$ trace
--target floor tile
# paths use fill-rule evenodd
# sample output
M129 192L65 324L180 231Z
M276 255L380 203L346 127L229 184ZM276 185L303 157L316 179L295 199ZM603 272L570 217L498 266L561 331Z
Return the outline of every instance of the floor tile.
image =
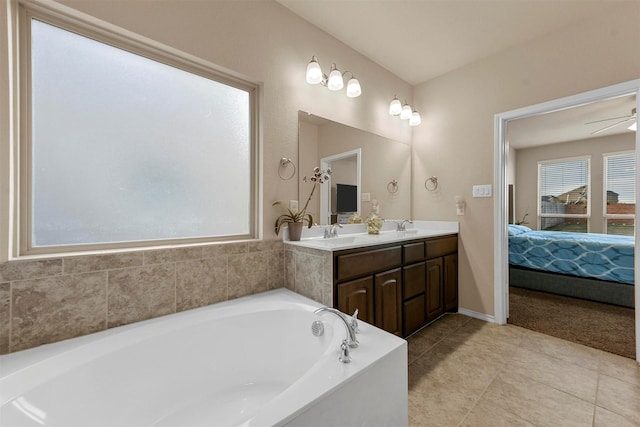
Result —
M521 418L516 414L509 412L502 407L482 399L473 408L465 418L461 425L462 426L476 427L479 426L504 427L533 427L533 424Z
M543 334L530 331L526 339L522 341L522 347L547 354L556 358L564 360L584 367L590 369L597 369L599 365L599 359L602 351Z
M602 352L599 369L600 373L613 377L637 386L640 386L640 365L637 361L624 357L610 353Z
M599 377L597 400L597 405L624 417L630 421L640 425L640 387L601 373Z
M476 398L472 397L463 390L445 387L424 389L424 393L414 392L409 394L409 426L458 426L476 402Z
M593 427L637 427L637 424L633 423L622 416L610 411L600 407L596 407L594 422Z

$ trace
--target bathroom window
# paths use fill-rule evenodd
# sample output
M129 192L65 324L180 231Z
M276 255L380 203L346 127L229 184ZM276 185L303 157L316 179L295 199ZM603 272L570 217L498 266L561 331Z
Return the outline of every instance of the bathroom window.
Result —
M538 209L539 229L544 230L580 232L588 233L589 229L590 205L590 157L543 161L538 163Z
M22 116L21 172L21 254L29 254L250 238L256 234L256 86L221 73L202 64L145 44L77 23L58 20L23 9L21 64L23 71L22 101L26 107Z
M604 210L604 229L607 234L625 235L634 236L635 214L635 207L636 203L635 194L636 169L635 152L625 152L623 153L608 154L603 155L604 165Z

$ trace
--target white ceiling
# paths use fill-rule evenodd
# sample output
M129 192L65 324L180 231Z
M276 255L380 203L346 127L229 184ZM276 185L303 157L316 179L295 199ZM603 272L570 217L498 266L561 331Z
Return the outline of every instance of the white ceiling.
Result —
M411 84L416 85L511 47L537 38L589 17L606 11L618 2L613 0L394 0L275 0L293 12Z
M280 4L411 84L416 85L504 50L560 30L564 27L607 11L619 4L621 0L275 0ZM522 148L530 146L577 140L626 132L629 124L595 135L590 133L615 121L586 125L590 121L628 115L635 104L632 96L511 122L509 129L509 139L512 146Z

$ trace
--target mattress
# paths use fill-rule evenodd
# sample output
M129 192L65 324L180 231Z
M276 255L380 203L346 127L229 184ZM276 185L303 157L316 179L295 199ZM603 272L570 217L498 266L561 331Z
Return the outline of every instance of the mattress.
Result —
M590 233L578 233L530 230L526 227L509 225L509 261L511 265L544 271L598 279L633 285L634 281L634 238L630 236L621 236Z

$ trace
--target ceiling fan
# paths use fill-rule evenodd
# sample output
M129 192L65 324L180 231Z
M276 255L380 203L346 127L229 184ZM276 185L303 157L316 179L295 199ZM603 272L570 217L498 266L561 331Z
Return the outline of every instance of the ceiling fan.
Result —
M591 133L591 135L597 134L605 131L627 122L635 121L637 118L637 110L638 109L634 108L631 110L631 114L624 116L616 117L605 119L598 120L585 123L586 124L590 124L608 121L613 120L620 120L613 124L604 127Z

